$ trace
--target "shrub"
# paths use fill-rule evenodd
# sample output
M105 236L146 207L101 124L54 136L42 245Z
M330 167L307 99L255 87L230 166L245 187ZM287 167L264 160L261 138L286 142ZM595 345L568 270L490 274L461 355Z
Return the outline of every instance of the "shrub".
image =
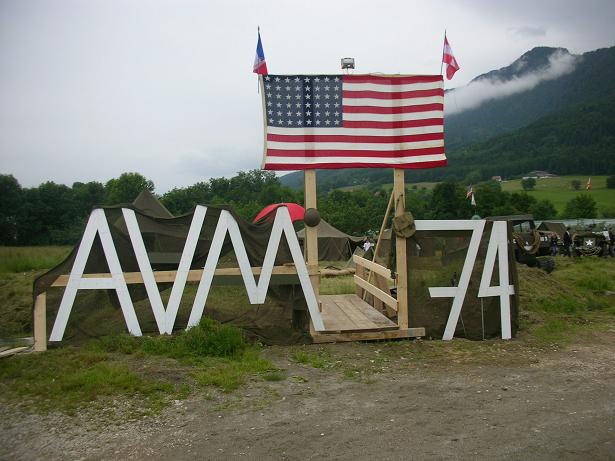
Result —
M536 180L533 178L530 177L522 179L521 183L523 190L528 191L533 190L536 184Z
M151 337L136 338L127 334L103 337L92 340L89 344L89 348L96 351L129 354L141 352L152 355L157 355L178 358L206 356L223 357L233 356L244 351L247 345L241 330L235 327L221 324L208 317L203 317L198 325L175 336L168 336L164 335Z

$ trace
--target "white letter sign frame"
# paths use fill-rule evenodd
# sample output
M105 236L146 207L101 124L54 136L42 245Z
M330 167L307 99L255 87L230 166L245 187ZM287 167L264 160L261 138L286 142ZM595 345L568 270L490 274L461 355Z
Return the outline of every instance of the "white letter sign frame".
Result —
M315 331L324 331L324 324L295 231L287 207L279 207L277 211L258 282L256 282L237 223L228 211L222 209L194 302L187 329L197 325L203 313L206 301L227 231L229 233L249 299L252 304L264 304L282 234L285 234ZM77 292L80 289L115 289L117 293L129 333L137 337L142 334L103 209L96 209L91 213L79 247L49 340L61 342ZM181 299L207 210L205 206L197 206L191 224L166 310L161 298L134 211L122 208L124 218L159 331L163 334L171 334L174 326ZM111 273L111 277L82 277L97 232L100 237L107 262Z
M482 220L415 220L417 231L437 231L468 230L472 231L470 242L457 287L429 287L429 291L432 298L443 297L453 297L453 302L442 339L449 340L453 338L475 263L486 221ZM501 339L511 339L510 296L515 294L514 285L509 285L507 226L505 221L494 221L479 289L478 297L486 297L499 296L501 313ZM491 287L490 283L495 265L496 253L498 257L499 286Z

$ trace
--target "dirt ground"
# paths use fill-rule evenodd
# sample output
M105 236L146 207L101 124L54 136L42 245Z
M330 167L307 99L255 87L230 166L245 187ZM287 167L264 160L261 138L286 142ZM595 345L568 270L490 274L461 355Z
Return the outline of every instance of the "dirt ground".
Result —
M187 460L192 459L222 460L247 459L298 460L323 459L391 459L590 460L615 459L615 330L560 347L545 345L536 348L518 341L463 344L459 347L438 346L422 356L420 342L327 345L317 349L329 359L330 367L318 368L290 361L289 348L271 347L264 354L286 372L286 379L276 382L255 381L228 395L216 394L207 398L198 393L167 408L158 415L132 420L99 417L100 409L84 410L73 416L58 414L37 415L15 407L3 407L0 423L0 460L73 459ZM316 345L304 350L315 351Z

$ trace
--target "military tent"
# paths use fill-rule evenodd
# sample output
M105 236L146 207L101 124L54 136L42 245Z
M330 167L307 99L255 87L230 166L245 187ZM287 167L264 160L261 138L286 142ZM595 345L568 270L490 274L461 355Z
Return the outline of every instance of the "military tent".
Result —
M144 189L132 203L134 207L141 211L147 215L159 218L173 218L174 216L149 190Z
M321 219L317 227L318 237L318 246L319 260L337 261L350 259L356 247L360 245L364 238L351 236L341 231L330 224L323 219ZM305 238L305 228L297 232L297 236L302 246Z

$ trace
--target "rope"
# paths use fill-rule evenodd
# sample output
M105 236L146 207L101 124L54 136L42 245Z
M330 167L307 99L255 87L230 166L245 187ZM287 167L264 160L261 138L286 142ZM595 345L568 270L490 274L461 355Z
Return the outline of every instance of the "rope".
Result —
M530 249L526 249L524 243L524 239L521 234L513 232L513 238L517 246L523 253L530 254L534 254L537 252L540 245L540 235L536 229L533 229L532 232L533 236L533 240Z

